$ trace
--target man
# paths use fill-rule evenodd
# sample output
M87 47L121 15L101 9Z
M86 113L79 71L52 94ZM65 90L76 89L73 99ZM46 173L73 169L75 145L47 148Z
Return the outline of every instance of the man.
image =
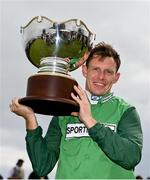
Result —
M18 159L18 160L15 167L13 168L11 173L10 177L7 178L9 179L24 179L24 169L22 168L24 161L23 159Z
M71 94L72 98L80 105L80 112L72 112L71 116L53 117L50 123L46 136L42 138L42 128L38 124L34 113L31 108L18 104L18 98L14 98L10 107L12 112L24 117L26 121L27 134L26 138L28 155L29 155L34 171L40 176L45 176L52 170L58 160L58 166L55 178L68 179L131 179L135 178L133 173L135 166L141 161L142 141L142 133L140 120L135 108L120 98L114 96L111 91L112 87L118 80L120 76L118 70L120 66L120 58L117 52L108 44L104 43L100 43L92 49L86 61L86 64L82 66L82 71L83 75L86 79L85 91L79 86L75 86L74 88L78 95Z

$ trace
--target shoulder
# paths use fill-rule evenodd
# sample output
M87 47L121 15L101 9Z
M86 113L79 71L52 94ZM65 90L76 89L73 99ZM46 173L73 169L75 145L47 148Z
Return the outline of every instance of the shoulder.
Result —
M112 101L114 101L118 106L123 107L128 109L129 108L134 106L132 105L122 98L117 96L113 96Z
M138 122L139 125L140 121L140 118L136 108L134 105L132 105L126 101L122 98L114 96L114 102L115 100L118 104L119 110L120 111L122 115L121 116L121 120L125 119L125 122L126 124L128 119L129 121L129 125L131 122L131 120L135 122Z
M118 109L118 114L119 112L121 117L125 112L131 108L135 108L135 107L122 98L121 97L113 96L112 101L113 107L116 109Z

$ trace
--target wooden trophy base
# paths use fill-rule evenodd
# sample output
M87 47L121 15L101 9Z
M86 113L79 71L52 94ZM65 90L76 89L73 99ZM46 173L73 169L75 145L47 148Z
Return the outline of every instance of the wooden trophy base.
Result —
M78 84L71 76L67 75L62 75L54 73L54 74L49 73L43 74L45 73L40 73L29 77L28 81L26 97L23 98L19 100L19 103L31 107L35 113L47 115L63 116L67 116L71 114L71 112L77 112L79 111L79 107L77 103L73 100L71 96L71 92L73 92L76 96L76 93L73 87L74 85L78 85Z

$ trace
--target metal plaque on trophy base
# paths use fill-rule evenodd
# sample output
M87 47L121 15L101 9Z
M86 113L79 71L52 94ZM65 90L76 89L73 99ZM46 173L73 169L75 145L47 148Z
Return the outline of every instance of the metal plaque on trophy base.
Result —
M21 98L19 102L24 105L31 107L35 113L49 115L55 115L59 116L64 115L69 115L73 112L78 112L79 108L78 104L73 100L71 96L71 92L76 93L74 89L74 85L78 85L77 81L67 73L76 69L75 63L79 61L82 56L92 47L92 42L95 36L86 26L81 20L75 19L71 19L64 22L58 23L51 20L46 17L42 16L37 16L32 19L25 27L21 27L21 31L26 54L26 55L30 62L38 68L38 73L33 75L28 78L26 97ZM67 62L66 58L71 59Z

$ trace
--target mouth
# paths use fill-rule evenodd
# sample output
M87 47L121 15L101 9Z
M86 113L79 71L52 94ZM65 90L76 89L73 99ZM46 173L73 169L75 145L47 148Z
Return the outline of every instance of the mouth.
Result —
M100 82L93 82L94 85L101 87L105 87L105 84Z

